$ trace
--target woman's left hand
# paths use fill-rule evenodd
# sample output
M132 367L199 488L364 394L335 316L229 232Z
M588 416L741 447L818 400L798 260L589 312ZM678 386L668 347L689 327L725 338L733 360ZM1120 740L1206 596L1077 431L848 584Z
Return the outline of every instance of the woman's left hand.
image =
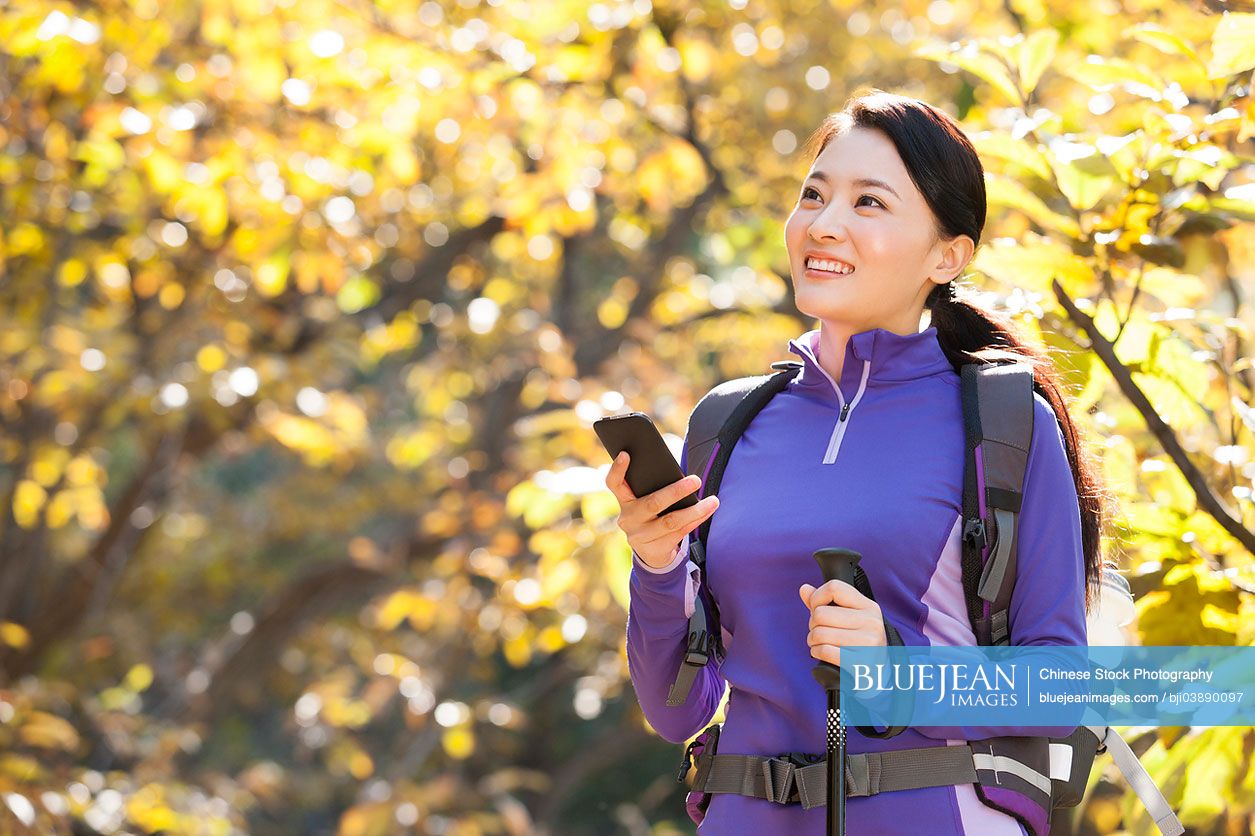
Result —
M831 580L817 588L805 583L799 590L802 600L811 610L808 639L811 655L819 660L840 666L840 648L844 646L888 646L882 613L878 604L855 589L852 585L838 580Z

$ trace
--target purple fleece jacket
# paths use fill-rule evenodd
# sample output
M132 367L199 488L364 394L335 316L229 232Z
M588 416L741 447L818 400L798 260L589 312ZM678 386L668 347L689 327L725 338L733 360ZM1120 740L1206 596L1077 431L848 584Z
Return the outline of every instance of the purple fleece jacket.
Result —
M653 570L633 555L627 635L628 669L645 718L667 742L684 743L709 724L728 684L731 689L718 751L769 756L792 751L822 753L825 745L826 695L810 673L817 662L807 647L809 611L797 592L802 583L823 584L812 552L832 546L856 549L883 613L909 645L975 645L961 587L960 548L964 438L959 379L930 328L904 336L877 327L851 336L838 383L818 364L819 329L790 341L788 349L802 359L803 369L756 417L737 443L726 468L708 538L706 579L689 559L687 538L668 567ZM1045 646L1086 645L1083 560L1078 500L1061 433L1049 403L1034 392L1034 428L1020 516L1016 581L1009 617L1013 645ZM1026 831L1014 818L982 804L969 783L847 799L847 833L1020 835ZM714 794L699 832L706 834L824 833L825 811L733 794ZM665 700L683 656L689 614L702 581L719 605L727 656L721 666L713 659L699 675L685 704L668 708ZM1062 735L1060 727L914 727L884 741L848 729L847 750L850 754L944 745L998 735Z

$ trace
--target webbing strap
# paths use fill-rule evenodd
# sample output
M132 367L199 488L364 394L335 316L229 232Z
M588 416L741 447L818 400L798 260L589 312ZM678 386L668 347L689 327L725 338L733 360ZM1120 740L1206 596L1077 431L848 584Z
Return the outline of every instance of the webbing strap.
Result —
M692 688L698 673L707 665L714 647L712 637L709 631L705 609L700 600L695 602L693 613L689 618L686 648L686 652L667 697L667 705L675 707L684 704Z
M1122 736L1112 729L1107 728L1105 736L1100 735L1100 741L1112 755L1114 761L1153 819L1163 836L1179 836L1184 833L1184 828L1163 795Z
M699 761L707 758L708 769L699 768L692 790L709 793L733 793L775 801L780 804L799 803L806 809L826 805L827 769L826 758L805 766L781 756L770 758L752 755L716 754L699 756ZM848 797L862 797L893 791L978 782L971 749L967 746L938 746L904 750L847 755L845 782Z

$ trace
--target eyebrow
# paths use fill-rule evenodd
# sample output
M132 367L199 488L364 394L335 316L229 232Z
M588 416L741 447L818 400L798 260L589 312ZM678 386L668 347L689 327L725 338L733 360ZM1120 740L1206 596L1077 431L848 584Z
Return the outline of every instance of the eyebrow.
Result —
M883 181L877 179L865 178L860 178L852 181L853 185L860 186L874 187L886 190L900 200L902 200L901 196L890 186ZM830 184L830 179L826 174L821 171L817 171L810 174L806 179L817 179Z

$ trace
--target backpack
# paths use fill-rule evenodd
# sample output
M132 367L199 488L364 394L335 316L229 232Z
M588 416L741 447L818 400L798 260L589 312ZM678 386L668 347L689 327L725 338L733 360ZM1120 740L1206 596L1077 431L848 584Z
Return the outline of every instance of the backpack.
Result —
M1108 751L1163 833L1174 836L1185 830L1122 736L1108 726L1081 726L1063 738L1010 736L968 741L968 746L934 747L874 754L876 780L868 783L868 755L847 756L856 783L847 794L853 797L898 789L971 782L983 804L1017 818L1032 836L1047 836L1054 809L1074 807L1081 801L1096 753ZM1025 363L966 363L960 370L965 436L961 573L969 617L978 646L1010 645L1009 610L1016 572L1016 527L1033 428L1033 374ZM714 724L687 745L678 778L683 783L695 756L698 772L686 804L691 819L700 823L712 792L736 792L809 807L825 804L825 762L797 752L770 758L716 754L721 724ZM734 445L759 411L796 376L803 366L797 361L773 362L774 373L731 380L718 385L699 401L690 418L685 444L686 472L701 476L701 496L717 493ZM726 655L717 605L704 582L705 550L712 519L708 519L690 535L690 559L699 568L698 603L689 619L685 656L666 700L669 707L685 703L697 674L713 656L721 664ZM1113 566L1105 565L1102 583L1127 590L1129 585ZM889 738L906 727L855 727L868 737ZM895 630L886 629L890 646L903 644Z

